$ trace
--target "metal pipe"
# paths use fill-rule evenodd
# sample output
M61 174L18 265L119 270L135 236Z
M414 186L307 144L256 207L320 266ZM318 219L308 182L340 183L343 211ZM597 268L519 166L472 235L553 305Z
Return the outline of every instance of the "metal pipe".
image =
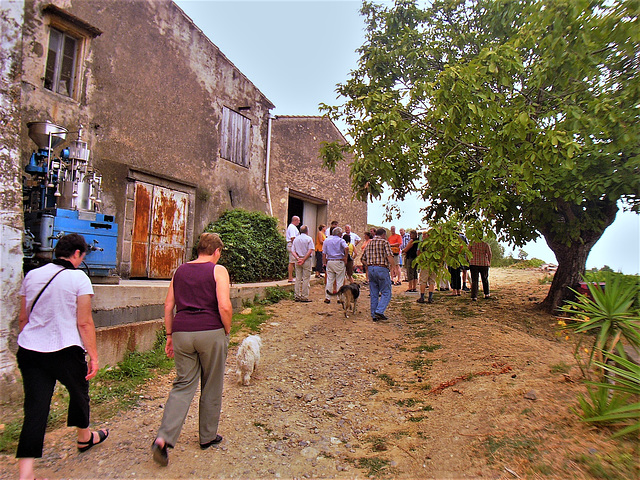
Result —
M272 120L278 118L270 114L268 116L267 148L266 160L265 173L265 189L267 202L269 211L269 215L273 216L272 205L270 193L269 179L270 167L270 156L271 140L272 124Z

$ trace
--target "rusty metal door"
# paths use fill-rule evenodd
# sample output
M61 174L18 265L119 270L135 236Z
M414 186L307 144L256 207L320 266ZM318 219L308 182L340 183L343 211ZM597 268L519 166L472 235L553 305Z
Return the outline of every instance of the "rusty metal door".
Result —
M186 225L188 209L188 195L182 192L158 186L137 182L135 192L135 202L134 225L132 237L131 276L164 279L170 279L175 269L184 261L186 245Z

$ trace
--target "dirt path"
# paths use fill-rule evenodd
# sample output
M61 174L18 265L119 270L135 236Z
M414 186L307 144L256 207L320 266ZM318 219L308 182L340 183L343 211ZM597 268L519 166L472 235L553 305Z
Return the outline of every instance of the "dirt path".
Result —
M261 331L263 342L262 364L250 387L235 384L235 347L229 353L220 430L225 439L219 447L200 451L197 434L197 403L193 404L176 448L170 451L170 465L163 469L152 462L149 448L161 419L162 408L171 385L172 375L158 377L143 390L140 405L113 418L108 424L112 434L108 442L84 455L77 455L71 429L60 429L47 435L44 458L37 464L39 475L55 478L360 478L372 475L402 478L591 478L577 458L607 450L606 436L582 424L568 409L584 386L570 382L553 366L574 366L570 344L553 335L553 318L534 309L548 288L537 283L542 273L504 269L491 269L493 298L472 303L467 295L455 298L438 291L435 305L418 305L416 294L405 294L406 284L395 287L388 322L374 323L370 320L367 290L363 290L357 315L346 320L335 301L329 306L321 302L322 286L312 286L313 304L284 301L271 307L274 315ZM1 478L15 478L16 462L9 456L0 458ZM577 378L576 367L567 372Z

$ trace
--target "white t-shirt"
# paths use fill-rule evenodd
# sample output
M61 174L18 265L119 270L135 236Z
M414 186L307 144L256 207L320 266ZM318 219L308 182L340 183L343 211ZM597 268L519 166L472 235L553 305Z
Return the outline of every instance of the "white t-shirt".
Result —
M26 349L39 352L52 352L76 345L84 348L77 326L77 298L82 295L93 295L94 293L89 277L81 270L66 269L57 275L43 292L29 316L28 322L18 337L18 345ZM26 297L26 308L28 313L35 298L47 283L62 267L51 263L28 272L22 284L19 294Z
M288 244L291 245L292 241L292 238L298 237L296 236L300 235L300 234L297 227L295 225L291 224L290 224L287 229L286 235L287 235L286 239Z

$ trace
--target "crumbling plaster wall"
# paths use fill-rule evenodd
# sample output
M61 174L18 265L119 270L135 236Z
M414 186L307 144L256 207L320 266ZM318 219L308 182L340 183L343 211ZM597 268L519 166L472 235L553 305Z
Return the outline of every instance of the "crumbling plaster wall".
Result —
M25 45L25 62L23 86L23 150L28 153L34 147L27 135L26 122L47 119L73 130L80 124L85 126L94 164L103 175L104 212L114 214L120 229L118 264L122 262L127 190L127 177L130 170L196 187L195 203L189 207L194 218L193 231L188 234L188 251L194 239L210 221L214 220L226 209L236 207L252 210L267 211L264 184L268 114L273 105L170 0L131 0L115 3L111 0L28 0L25 12L25 30L31 38ZM83 95L77 101L41 88L48 41L47 20L41 8L51 2L103 32L91 41L84 67ZM245 106L241 113L252 121L250 167L246 168L223 159L219 155L220 125L223 105L236 111Z
M0 169L0 226L0 291L2 295L0 302L0 386L0 403L12 399L19 391L19 386L15 380L16 366L15 356L11 353L16 350L17 321L19 309L19 300L18 293L22 277L22 233L23 229L22 200L22 188L20 180L20 151L18 137L20 118L19 112L20 98L20 90L19 75L22 58L22 34L21 29L24 8L22 0L3 0L0 4Z
M289 190L293 190L327 201L327 218L319 218L318 223L324 222L328 225L332 220L337 220L342 228L346 224L350 224L353 230L362 238L367 224L367 203L353 199L350 175L351 158L339 163L334 173L323 167L320 151L323 142L346 141L342 135L330 119L323 117L278 116L272 122L272 138L270 176L270 186L273 214L279 221L281 228L286 229L289 220L287 211ZM315 232L310 233L315 239Z

